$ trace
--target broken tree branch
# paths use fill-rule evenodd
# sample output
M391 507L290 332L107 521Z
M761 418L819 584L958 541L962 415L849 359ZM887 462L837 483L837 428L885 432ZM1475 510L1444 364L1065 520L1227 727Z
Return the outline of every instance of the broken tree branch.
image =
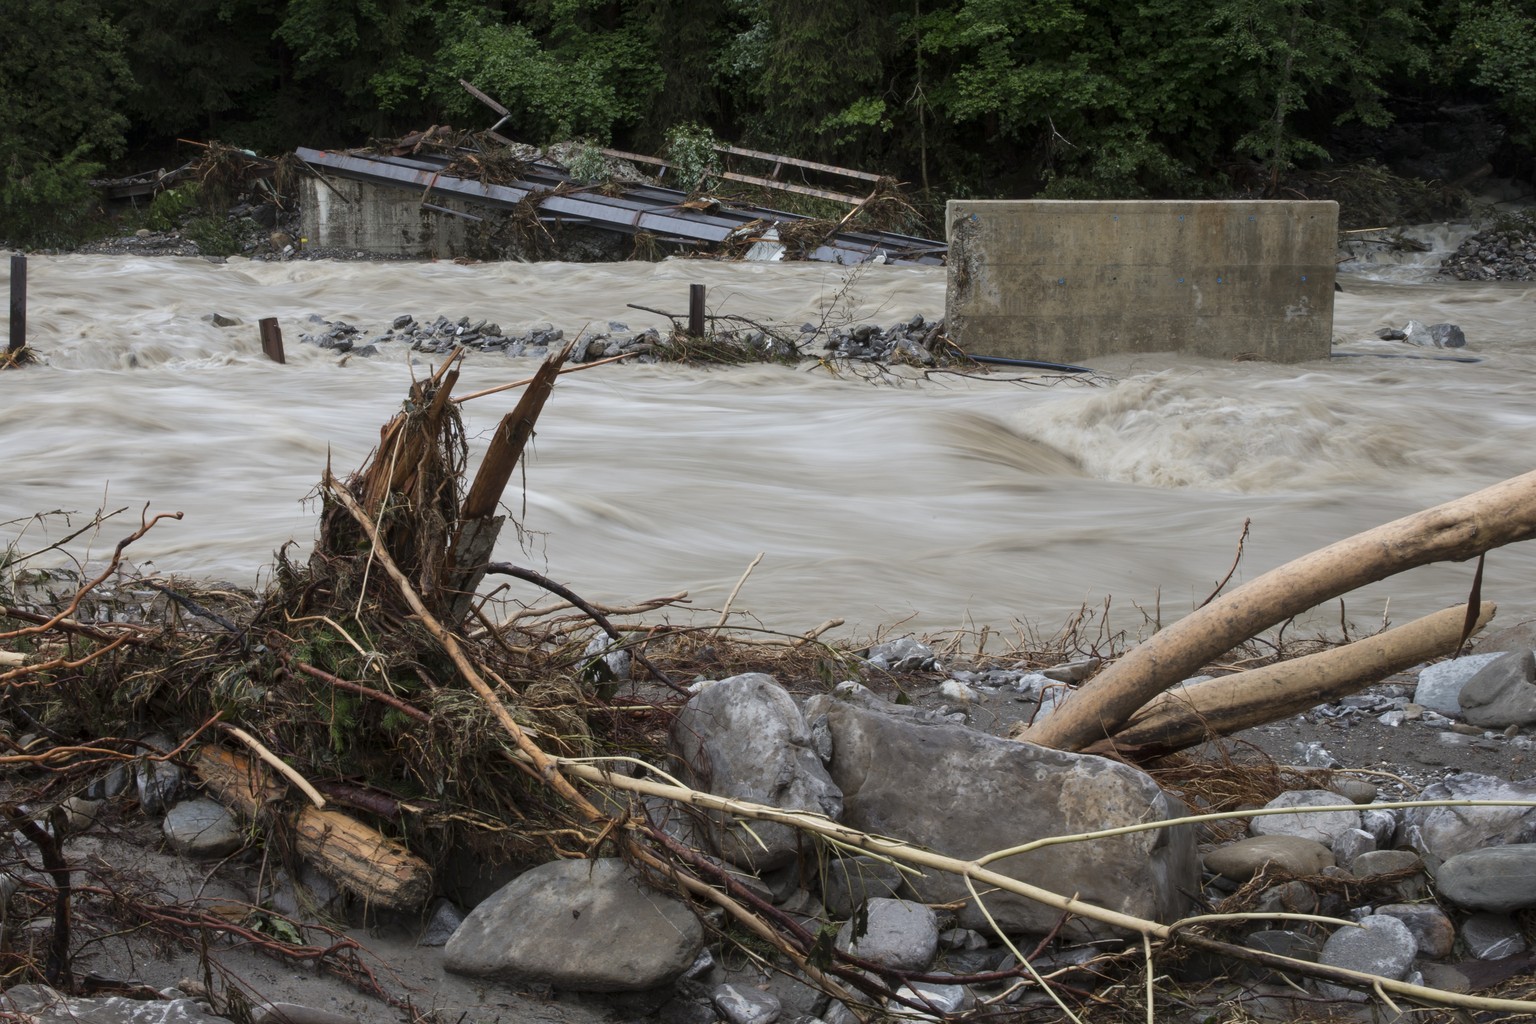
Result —
M1393 673L1429 659L1454 652L1461 645L1467 606L1457 606L1338 648L1164 692L1133 715L1126 725L1112 736L1087 745L1082 752L1117 755L1137 762L1197 745L1207 739L1276 720L1349 695ZM1495 605L1485 602L1474 616L1476 628L1482 628L1494 615Z
M1493 548L1536 536L1536 471L1532 471L1432 509L1422 511L1333 544L1262 575L1153 635L1077 692L1047 718L1029 729L1022 738L1046 746L1074 751L1116 733L1135 712L1164 689L1195 673L1198 669L1264 629L1337 596L1418 565L1471 558Z

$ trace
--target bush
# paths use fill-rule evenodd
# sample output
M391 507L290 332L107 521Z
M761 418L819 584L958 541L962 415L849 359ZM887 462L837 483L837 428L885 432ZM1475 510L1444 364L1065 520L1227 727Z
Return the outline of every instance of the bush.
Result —
M4 164L3 180L0 184L0 237L14 244L30 246L65 246L78 243L95 234L96 194L89 180L100 171L100 166L85 160L79 150L61 159L29 166L24 163L20 153L13 152Z

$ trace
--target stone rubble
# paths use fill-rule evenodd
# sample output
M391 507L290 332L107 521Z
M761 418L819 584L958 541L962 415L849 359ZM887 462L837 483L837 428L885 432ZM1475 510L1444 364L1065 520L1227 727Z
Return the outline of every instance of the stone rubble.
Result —
M1096 670L1092 658L1048 668L950 666L926 643L899 637L864 653L869 678L897 672L931 680L934 706L891 704L854 679L800 700L766 674L700 681L672 732L670 770L700 789L815 814L967 860L1047 835L1070 834L1185 813L1148 775L1116 762L1004 740L968 725L992 694L1027 710ZM1191 895L1216 904L1244 885L1260 885L1252 910L1354 918L1356 925L1252 920L1233 939L1256 949L1429 984L1468 985L1458 963L1520 955L1528 945L1517 915L1536 904L1536 806L1392 809L1378 785L1340 774L1325 789L1289 791L1268 804L1283 813L1251 817L1248 838L1218 840L1186 826L1040 849L987 865L1016 879L1163 922L1194 912ZM704 928L712 913L654 888L620 860L552 861L529 869L472 907L437 898L409 928L417 949L458 973L499 985L547 987L560 993L641 993L673 1024L853 1023L851 1012L797 975L733 964ZM991 925L1031 944L1057 923L1055 912L1009 894L989 893L984 916L957 878L940 871L904 872L880 858L820 848L786 826L695 816L656 799L631 808L722 859L758 897L884 970L925 974L899 989L934 1021L992 999L1028 1008L1039 991L962 979L1015 966ZM1483 695L1529 685L1530 649L1516 645L1423 669L1416 685L1384 684L1306 713L1315 721L1406 729L1517 751L1529 737L1465 724ZM249 836L160 762L147 757L69 806L70 826L88 835L106 800L138 800L144 813L161 817L168 843L188 860L240 859ZM41 1019L212 1021L205 1007L173 988L149 1016L95 1016L109 1001L70 998L49 1011L47 989L19 985L3 997ZM1304 981L1310 1004L1284 988L1267 989L1270 968L1242 966L1244 1010L1256 1019L1361 1000L1361 989ZM1536 801L1536 782L1454 771L1421 790L1425 800ZM1076 919L1036 968L1065 969L1123 937ZM299 919L319 905L294 899L294 882L278 871L261 902ZM1297 760L1325 769L1337 762L1322 743L1297 743ZM19 888L42 878L0 874L0 896L12 905ZM346 913L344 899L311 876L329 913ZM171 749L170 737L149 736L145 751ZM583 656L594 663L612 652L598 643Z
M460 350L540 361L572 337L576 338L569 362L583 363L626 354L642 362L658 362L675 350L679 359L687 350L654 328L637 331L619 321L586 326L573 334L544 321L513 332L485 318L439 316L419 319L411 314L399 314L384 329L367 328L313 314L303 319L299 342L326 350L368 357L401 350L435 356ZM747 329L714 331L710 341L740 350L743 358L779 361L816 357L819 351L834 359L931 366L947 359L943 351L944 321L918 315L883 328L869 323L830 326L805 323L798 329ZM217 313L210 322L220 325Z

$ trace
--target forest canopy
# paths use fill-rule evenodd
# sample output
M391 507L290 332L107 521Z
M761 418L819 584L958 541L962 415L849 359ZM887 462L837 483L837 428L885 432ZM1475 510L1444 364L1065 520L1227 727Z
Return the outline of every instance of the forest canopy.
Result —
M669 132L697 124L721 141L879 172L912 183L930 202L952 195L1079 197L1199 196L1248 187L1272 190L1292 170L1373 157L1406 112L1476 109L1497 138L1486 149L1507 175L1528 176L1536 113L1536 0L1063 0L393 0L0 0L7 31L0 39L0 237L58 234L90 200L87 180L111 167L174 161L179 138L218 141L271 154L309 146L348 146L434 124L486 128L488 113L458 86L467 78L513 111L502 132L535 144L573 137L639 151L663 151Z

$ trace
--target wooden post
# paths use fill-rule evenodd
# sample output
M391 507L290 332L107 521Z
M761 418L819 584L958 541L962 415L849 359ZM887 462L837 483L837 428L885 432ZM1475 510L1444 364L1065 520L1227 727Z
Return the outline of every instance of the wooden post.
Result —
M8 353L18 353L26 344L26 292L27 258L25 254L13 253L11 257L9 333Z
M259 320L260 338L264 354L273 361L280 364L285 364L285 359L282 335L278 321L274 316Z
M689 289L689 327L688 332L691 337L702 338L705 334L705 297L706 289L704 284L690 284Z

